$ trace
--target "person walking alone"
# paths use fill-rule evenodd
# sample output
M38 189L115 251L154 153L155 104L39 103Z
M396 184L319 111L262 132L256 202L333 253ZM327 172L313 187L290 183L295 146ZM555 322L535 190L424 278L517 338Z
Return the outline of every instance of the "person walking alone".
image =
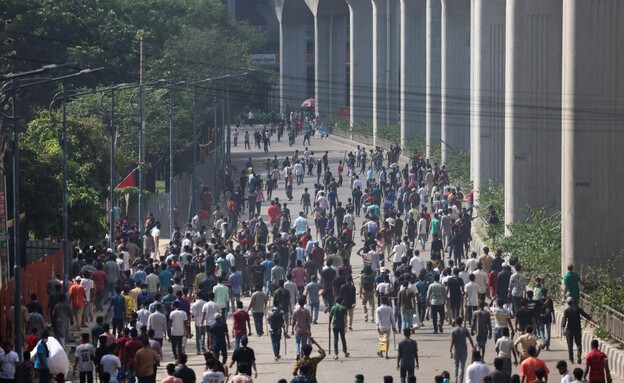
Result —
M464 377L466 361L468 356L467 341L469 341L474 350L474 343L470 334L466 328L462 327L463 321L462 316L455 319L455 327L451 333L450 356L454 360L455 370L455 383L464 383Z
M339 295L336 299L336 304L331 308L329 317L328 332L333 330L334 348L335 350L333 359L338 359L338 337L340 336L341 339L343 352L345 357L349 357L350 355L347 351L347 345L345 336L348 310L343 304L343 298Z
M411 329L405 327L403 331L404 339L398 344L397 365L397 370L400 371L400 383L406 383L406 376L414 377L414 369L419 369L418 348L416 341L410 339L411 333Z

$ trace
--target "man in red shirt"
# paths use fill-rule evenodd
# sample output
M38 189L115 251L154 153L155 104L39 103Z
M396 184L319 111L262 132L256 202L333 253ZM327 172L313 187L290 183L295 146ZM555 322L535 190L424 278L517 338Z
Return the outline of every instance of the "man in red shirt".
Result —
M72 313L75 319L75 324L79 332L83 323L83 311L85 303L86 296L86 292L84 288L81 284L82 277L78 276L75 278L75 282L69 289L69 300L71 305Z
M535 372L538 368L543 368L546 374L546 380L549 373L549 370L545 362L537 357L537 350L535 346L529 346L527 352L528 350L529 357L522 361L520 367L521 383L530 383L536 381L537 379Z
M276 206L275 202L271 200L270 205L267 209L267 213L269 217L269 221L272 225L276 225L279 220L280 216L280 210L278 206Z
M235 339L235 349L239 349L240 341L243 335L252 335L251 329L250 318L248 313L243 308L243 302L237 300L237 310L232 314L233 322L233 335Z
M595 339L591 341L591 351L586 356L586 365L583 376L585 382L589 374L589 383L611 383L612 381L607 356L599 350L599 341Z
M107 278L106 274L103 270L103 266L100 262L97 267L97 270L92 273L91 278L94 282L95 290L96 294L95 299L96 311L102 311L102 303L104 291L106 284L106 278Z
M124 354L123 365L127 372L128 382L135 382L134 375L135 377L134 361L136 353L143 347L143 343L138 339L138 332L136 328L133 328L130 332L131 339L126 342Z

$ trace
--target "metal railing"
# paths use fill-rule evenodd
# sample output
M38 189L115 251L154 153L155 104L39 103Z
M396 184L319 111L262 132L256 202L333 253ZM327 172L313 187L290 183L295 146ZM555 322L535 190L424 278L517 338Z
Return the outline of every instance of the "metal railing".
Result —
M615 310L608 306L599 306L590 302L588 294L581 293L581 298L579 304L579 306L592 316L592 322L596 325L609 333L616 340L620 342L624 342L624 314Z

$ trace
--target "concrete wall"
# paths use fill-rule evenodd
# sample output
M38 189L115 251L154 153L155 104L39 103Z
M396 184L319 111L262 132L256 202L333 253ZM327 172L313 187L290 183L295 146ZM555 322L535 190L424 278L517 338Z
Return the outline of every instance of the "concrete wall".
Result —
M303 101L314 94L307 89L307 25L312 22L312 15L303 0L271 0L280 26L280 111L288 107L298 109Z
M441 5L440 0L426 0L426 86L426 106L426 155L429 159L432 152L439 148L441 136L440 100L441 70Z
M397 19L399 7L399 0L372 0L373 18L373 125L374 137L377 137L377 131L387 125L396 124L399 110L399 51L398 30L401 21Z
M525 218L522 211L528 205L538 208L549 206L554 210L560 210L561 190L561 46L562 0L507 0L506 96L505 149L505 223L508 224Z
M373 84L373 72L372 23L372 5L370 0L346 0L350 11L350 117L352 125L362 121L371 121L373 114L373 100L372 96Z
M486 187L490 181L502 184L504 171L504 151L505 147L504 134L505 92L505 0L473 0L471 34L472 38L471 55L471 94L470 98L471 132L471 175L478 200L478 192L482 187Z
M426 59L426 0L400 0L401 16L401 27L400 50L401 56L400 71L401 75L400 82L400 107L401 146L405 147L406 140L424 137L426 133L425 120L425 100Z
M346 91L346 28L348 12L348 7L344 1L316 0L306 0L306 4L314 16L315 34L315 53L314 57L315 67L315 87L316 109L320 116L326 120L331 120L338 117L340 106L346 105L347 100Z
M441 127L442 153L442 163L445 163L454 152L462 148L469 148L470 142L470 52L470 0L441 0L441 92Z
M613 252L620 252L624 247L624 237L614 232L620 225L619 213L624 207L619 179L624 173L624 152L621 147L624 140L624 77L621 70L624 66L624 50L621 45L624 39L624 2L609 0L565 0L563 10L562 131L562 252L566 260L578 266L595 263L599 256L609 257Z

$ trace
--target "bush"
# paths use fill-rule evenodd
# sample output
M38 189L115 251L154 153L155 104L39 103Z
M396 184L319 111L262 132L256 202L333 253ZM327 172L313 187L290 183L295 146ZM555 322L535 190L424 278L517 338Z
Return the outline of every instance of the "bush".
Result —
M387 125L382 128L378 129L377 138L391 143L400 144L401 140L401 130L400 126L396 125Z
M619 270L624 259L624 253L620 252L609 257L598 256L597 266L588 266L584 267L580 270L582 277L583 292L587 294L592 305L594 315L602 316L607 311L605 305L618 312L624 312L624 289L621 288L624 286L624 275L615 274L613 270Z
M553 299L561 297L561 217L559 212L551 215L547 214L546 209L537 209L527 208L526 213L526 219L507 226L510 236L503 237L500 243L500 249L518 258L520 263L523 267L528 280L533 280L536 275L544 276L544 283ZM503 188L495 188L496 192Z
M504 224L505 220L504 213L504 209L505 195L504 186L490 181L487 186L479 190L479 203L477 206L478 213L486 222L489 215L488 210L488 206L492 205L496 212L500 222L500 224L488 224L486 234L488 238L494 240L497 238L501 238L504 234L505 229Z
M470 178L470 151L463 149L461 149L453 153L446 163L446 168L451 184L458 186L467 191L472 188L472 182Z
M373 137L373 125L371 121L362 121L354 123L354 124L351 129L352 133L354 134L361 135L367 137Z

